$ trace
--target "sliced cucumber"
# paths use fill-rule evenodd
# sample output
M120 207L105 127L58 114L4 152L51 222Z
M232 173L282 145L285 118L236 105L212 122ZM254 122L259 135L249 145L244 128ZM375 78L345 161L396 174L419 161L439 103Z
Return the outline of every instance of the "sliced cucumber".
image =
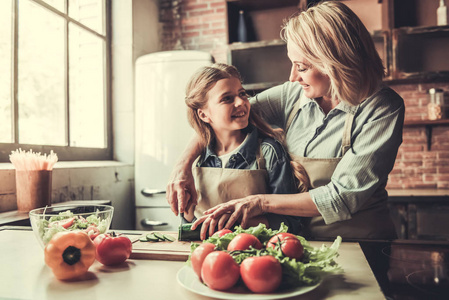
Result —
M177 239L176 238L170 235L164 234L158 232L154 232L152 233L145 235L147 236L142 236L139 240L142 242L161 242L166 241L173 242Z
M148 240L146 241L154 242L158 242L160 239L152 233L153 234L147 234L146 239Z
M163 234L165 240L167 241L174 242L176 240L173 236L164 234L164 236Z
M148 242L148 240L146 236L144 236L138 239L142 242Z
M165 241L164 235L163 234L158 232L155 232L153 233L155 237L156 237L161 241Z

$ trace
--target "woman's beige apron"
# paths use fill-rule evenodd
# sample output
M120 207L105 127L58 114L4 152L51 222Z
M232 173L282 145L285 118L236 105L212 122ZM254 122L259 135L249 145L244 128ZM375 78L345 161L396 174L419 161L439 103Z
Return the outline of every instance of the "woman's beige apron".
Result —
M194 213L196 218L202 217L204 211L219 204L224 203L230 200L237 199L256 194L265 194L267 191L267 186L268 174L265 168L265 159L260 157L260 147L256 156L258 169L253 170L245 169L216 168L212 167L196 167L198 160L196 160L192 169L198 197L198 203Z
M332 223L326 225L322 216L311 218L310 223L305 229L302 234L310 238L334 238L338 235L348 239L392 239L396 238L396 232L392 221L384 194L380 193L371 197L359 211L353 214L351 219ZM325 159L301 157L295 155L294 159L303 165L308 174L312 189L321 186L328 184L331 180L332 175L341 158L329 158ZM354 115L348 113L345 123L342 140L342 157L351 147L351 132ZM288 118L286 126L287 131L300 108L300 102L298 100Z

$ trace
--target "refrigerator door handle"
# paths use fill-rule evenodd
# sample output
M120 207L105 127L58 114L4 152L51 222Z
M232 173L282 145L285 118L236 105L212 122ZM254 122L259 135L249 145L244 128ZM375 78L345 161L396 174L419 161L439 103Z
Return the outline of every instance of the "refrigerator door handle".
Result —
M166 192L165 190L161 190L145 188L141 190L141 194L147 197L152 197L153 195L160 194L165 194Z
M160 226L164 226L168 225L168 223L160 221L153 221L147 218L141 220L141 225L144 227L151 227Z

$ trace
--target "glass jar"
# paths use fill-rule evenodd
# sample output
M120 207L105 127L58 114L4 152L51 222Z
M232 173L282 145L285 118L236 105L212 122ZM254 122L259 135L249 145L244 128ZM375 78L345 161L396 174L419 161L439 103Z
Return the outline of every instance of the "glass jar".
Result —
M427 108L428 108L428 119L430 120L434 120L445 119L447 116L447 111L449 107L445 102L444 97L444 90L440 89L433 88L429 90L430 100L430 101Z

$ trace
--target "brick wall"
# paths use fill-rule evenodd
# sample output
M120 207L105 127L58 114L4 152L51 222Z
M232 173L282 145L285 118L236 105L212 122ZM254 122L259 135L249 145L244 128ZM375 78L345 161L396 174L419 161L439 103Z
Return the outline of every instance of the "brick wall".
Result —
M226 2L222 0L161 0L161 12L163 28L162 40L163 50L181 49L190 50L201 50L210 52L217 62L227 62ZM419 127L404 127L403 142L399 150L394 169L390 175L388 187L401 189L414 188L449 188L449 125L433 127L431 149L427 150L427 142L425 126ZM395 84L390 86L405 99L406 107L406 120L417 120L426 119L427 113L428 96L427 92L431 87L442 88L449 93L449 83L436 83L434 84ZM179 3L178 7L173 7L173 2ZM181 18L175 17L178 12Z
M425 126L413 127L409 127L405 126L403 132L403 143L400 148L393 171L391 172L388 187L391 188L434 188L445 189L449 188L449 124L442 126L434 126L432 130L430 151L427 148L427 139ZM449 83L438 83L430 84L414 84L390 85L394 90L403 97L406 105L405 120L425 120L427 117L427 105L429 101L428 89L433 88L441 88L447 92L449 91Z
M162 21L163 27L163 33L162 37L163 50L181 49L188 50L203 50L211 53L217 62L226 62L227 58L226 51L227 47L226 16L226 2L222 0L178 0L180 13L181 17L179 22L174 17L172 22L169 16L165 18L166 22ZM177 10L167 3L161 10L163 14L170 15L170 11ZM174 1L168 0L161 1L171 3Z

